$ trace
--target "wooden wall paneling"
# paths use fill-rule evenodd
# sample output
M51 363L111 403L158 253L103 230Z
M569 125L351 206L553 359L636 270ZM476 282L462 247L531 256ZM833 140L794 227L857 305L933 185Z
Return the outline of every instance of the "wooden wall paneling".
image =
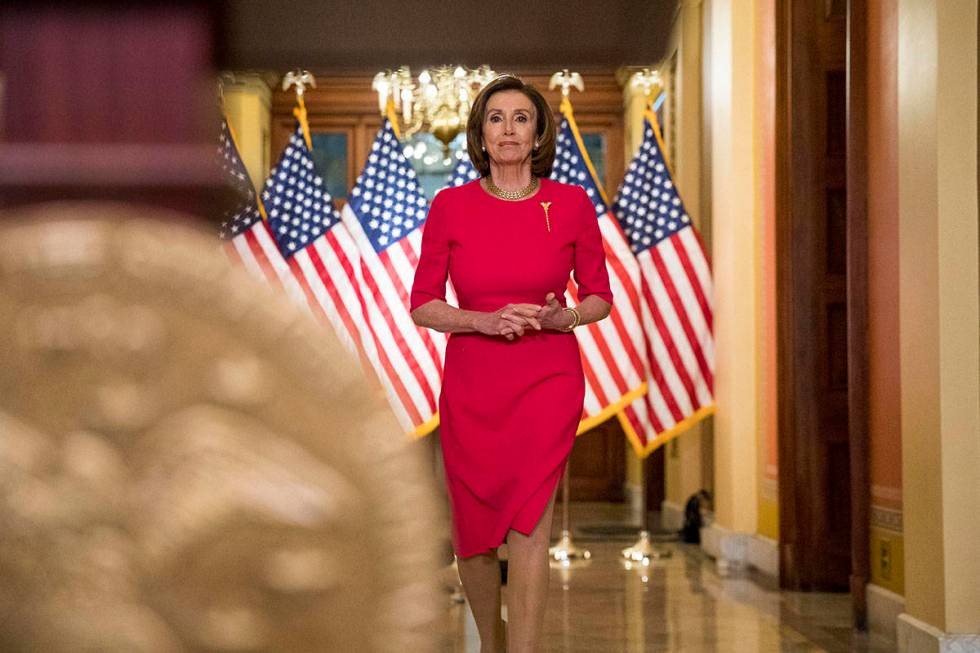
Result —
M606 501L621 502L624 498L625 458L625 436L617 419L609 419L576 438L576 442L570 458L570 496L573 501Z
M314 72L318 86L306 90L304 98L311 127L315 125L347 126L355 131L350 158L356 170L350 177L351 184L356 180L381 121L376 93L370 87L376 71L353 75L335 75ZM572 91L571 99L577 123L582 131L601 131L605 137L607 151L605 188L611 199L624 175L622 90L615 78L614 71L584 75L585 92ZM295 91L275 89L272 103L272 159L276 160L287 142L293 127L292 111L295 106ZM548 101L558 122L561 118L558 111L561 100L560 91L547 89L551 72L513 70L525 81L534 85Z
M847 229L846 121L844 23L832 13L829 18L822 0L796 0L777 6L777 283L779 347L778 377L779 417L781 586L790 589L846 589L851 566L850 455L848 424L848 330L846 233Z

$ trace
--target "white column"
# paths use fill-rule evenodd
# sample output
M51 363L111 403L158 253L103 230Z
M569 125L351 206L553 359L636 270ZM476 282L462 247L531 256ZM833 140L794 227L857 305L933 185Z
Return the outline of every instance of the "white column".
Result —
M898 0L899 192L901 389L906 612L897 622L900 652L979 650L980 644L980 454L980 261L978 252L977 155L977 2L966 0Z
M715 472L715 516L719 526L742 537L756 532L758 507L758 384L760 291L760 236L759 157L756 145L755 85L756 69L755 19L757 14L754 0L713 0L705 3L705 20L709 22L710 93L704 110L710 112L712 250L715 280L716 389L717 411L714 424ZM737 541L719 546L721 557L739 565L747 543Z

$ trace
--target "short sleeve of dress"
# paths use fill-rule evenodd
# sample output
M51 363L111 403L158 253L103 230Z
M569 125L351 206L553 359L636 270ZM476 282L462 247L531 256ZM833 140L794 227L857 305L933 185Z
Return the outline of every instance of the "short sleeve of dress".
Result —
M409 312L413 311L420 306L434 299L445 300L449 261L450 247L447 230L446 217L443 210L443 204L438 195L433 200L426 221L423 227L421 251L410 296Z
M580 217L583 224L575 241L574 260L574 278L578 286L578 296L580 302L588 295L596 295L612 305L613 297L610 287L602 238L594 206L585 191L579 187L580 209Z

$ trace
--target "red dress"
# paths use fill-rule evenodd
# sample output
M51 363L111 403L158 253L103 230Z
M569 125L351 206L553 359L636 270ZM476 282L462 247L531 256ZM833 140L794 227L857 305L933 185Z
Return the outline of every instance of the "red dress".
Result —
M529 535L540 518L564 470L582 412L585 387L578 343L574 333L532 329L514 340L475 333L452 333L446 347L443 383L439 399L440 435L453 519L453 541L456 554L462 558L483 553L502 544L510 528ZM508 303L534 303L543 306L547 292L554 292L562 306L570 272L574 270L580 301L592 293L612 303L603 247L594 207L582 188L542 178L539 192L523 201L505 201L488 194L476 181L440 191L433 200L423 232L422 247L410 298L410 311L433 299L445 299L447 275L451 279L462 309L493 312ZM548 231L542 202L550 202Z

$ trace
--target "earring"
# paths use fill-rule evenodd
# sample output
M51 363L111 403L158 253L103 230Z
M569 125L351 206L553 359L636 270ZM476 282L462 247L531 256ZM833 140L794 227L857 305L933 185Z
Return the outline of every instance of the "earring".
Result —
M484 145L482 146L481 147L482 151L486 152L486 146Z
M536 142L534 146L535 151L536 150L539 149L540 145L540 144Z

